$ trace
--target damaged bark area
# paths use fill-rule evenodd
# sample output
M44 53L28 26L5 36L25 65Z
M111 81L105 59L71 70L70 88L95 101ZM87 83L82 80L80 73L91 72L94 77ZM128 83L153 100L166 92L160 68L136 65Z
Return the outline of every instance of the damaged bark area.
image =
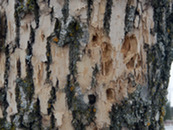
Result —
M163 122L165 111L166 97L170 66L173 59L172 42L173 29L172 23L173 19L172 10L172 2L163 0L159 1L137 0L73 0L75 1L67 0L15 0L14 2L10 1L0 1L0 71L2 74L0 82L0 129L73 129L77 130L104 129L111 129L115 130L124 129L164 129ZM11 24L12 20L15 23L14 28Z
M124 62L126 65L127 69L134 69L140 67L142 65L141 62L141 56L139 52L138 54L137 48L138 50L138 46L136 37L133 35L132 36L128 37L130 36L126 36L125 39L125 40L122 46L121 51L123 54L124 58Z

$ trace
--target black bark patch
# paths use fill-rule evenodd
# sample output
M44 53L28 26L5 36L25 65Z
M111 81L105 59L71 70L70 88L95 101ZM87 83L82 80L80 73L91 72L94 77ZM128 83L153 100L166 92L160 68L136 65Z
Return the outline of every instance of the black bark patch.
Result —
M54 8L52 6L50 14L50 18L51 22L53 22L54 14Z
M90 94L89 96L88 94L89 104L93 105L94 103L95 105L96 100L96 96L94 94Z
M33 13L35 18L36 28L40 27L39 26L39 7L37 3L37 0L28 0L25 2L22 0L15 0L15 13L14 13L16 28L16 33L15 44L13 48L13 53L15 50L15 49L20 47L20 22L24 17L25 15L29 13Z
M5 66L4 79L4 87L7 88L8 88L8 80L10 69L10 58L9 45L7 45L5 51L6 61L5 62Z
M50 42L47 42L46 49L46 54L47 60L46 65L47 63L46 70L47 74L46 75L46 80L49 80L51 72L50 69L50 64L52 63L52 59L51 48Z
M4 80L4 84L3 88L0 88L0 105L3 113L3 117L5 118L1 119L0 119L2 122L3 123L3 122L7 124L7 126L4 125L6 124L1 124L0 122L0 125L1 126L0 129L2 126L2 128L6 128L7 130L7 127L11 127L8 125L10 125L7 121L6 119L7 113L6 111L9 105L7 101L7 96L8 84L9 80L8 77L9 79L10 67L10 53L9 46L8 44L5 48L5 58L6 56L5 65Z
M7 101L7 91L6 93L7 89L5 88L0 88L0 104L3 114L5 120L6 120L6 116L7 114L6 110L9 105ZM3 124L2 123L2 125L3 125Z
M0 129L4 130L8 130L12 128L10 123L8 122L7 122L6 118L0 118Z
M47 107L48 114L49 116L52 112L53 115L53 108L54 110L53 104L55 103L56 99L56 91L55 87L52 87L51 91L50 92L50 96L51 96L49 100L48 101L48 109Z
M108 36L110 31L110 26L111 16L112 12L113 0L107 0L106 7L105 11L103 24L104 28L105 31Z
M51 117L49 118L51 118L50 123L51 121L51 127L49 128L54 129L55 129L55 120L56 122L54 115L52 111Z
M33 71L32 60L32 47L35 41L35 29L32 28L32 26L30 26L30 38L27 45L25 61L26 65L26 77L23 79L19 77L16 80L16 89L15 87L16 98L18 113L13 116L13 120L12 121L15 126L15 127L19 128L30 129L41 129L41 117L40 110L39 99L37 99L36 103L33 99L34 91Z
M5 42L7 30L7 21L6 14L1 12L0 13L0 52L4 51L5 49Z
M57 38L59 39L60 35L61 28L61 24L62 24L60 20L58 19L57 18L55 24L54 28L54 32Z
M64 5L62 9L63 18L64 20L64 22L65 24L69 15L69 0L64 0Z
M39 26L39 16L40 18L39 10L39 6L37 2L37 0L33 0L34 8L34 13L36 26L36 30Z
M96 63L94 69L93 67L92 78L91 85L92 89L94 86L95 88L97 84L97 80L96 77L99 71L98 66Z
M33 54L32 53L33 48L32 47L35 41L35 31L32 27L31 25L30 27L30 31L31 29L30 36L30 40L28 42L26 52L25 63L26 61L26 68L27 78L34 80L31 78L33 77L33 73L32 58Z
M59 80L57 79L55 87L55 90L58 90L59 88Z
M25 15L29 13L34 14L35 18L36 26L37 29L39 25L39 7L37 3L37 0L29 0L25 1L21 0L16 0L15 3L15 16L18 20L19 21L25 17ZM17 22L16 23L17 25Z
M9 127L10 124L8 123L6 119L7 113L6 111L9 105L7 101L7 96L8 84L9 80L8 77L9 79L10 65L10 53L9 46L8 44L5 48L5 58L6 56L5 65L4 80L4 84L3 88L0 88L0 106L2 110L3 114L3 117L5 118L1 119L0 117L0 128L3 127L1 128L5 128ZM6 127L4 123L3 125L3 122L7 124L7 125Z
M48 6L50 6L50 0L48 0L47 4L48 2Z
M126 13L125 18L125 26L124 31L125 29L125 34L126 34L131 31L133 30L135 17L136 9L137 8L129 4L129 2L130 0L127 2L126 8L126 12L125 15Z
M15 32L16 30L15 44L13 50L14 53L15 49L20 47L20 17L18 11L21 11L19 7L20 6L20 2L19 4L18 0L15 0L15 8L14 6L15 10L14 15L16 28Z
M93 9L93 2L95 1L91 0L87 0L88 7L87 16L87 21L88 25L90 22L91 16Z
M17 68L17 76L20 77L21 77L21 63L19 58L17 61L17 66L16 64Z
M40 108L40 101L38 97L37 100L34 104L34 109L32 114L32 118L35 120L31 125L31 129L35 129L42 130L42 118Z

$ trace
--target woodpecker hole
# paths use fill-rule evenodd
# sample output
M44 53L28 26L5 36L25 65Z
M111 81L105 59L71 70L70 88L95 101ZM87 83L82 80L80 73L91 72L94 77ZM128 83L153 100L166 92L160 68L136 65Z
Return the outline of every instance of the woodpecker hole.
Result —
M96 96L94 94L90 94L89 96L88 94L89 104L93 105L91 104L94 104L96 101Z
M107 100L111 100L114 99L114 90L111 88L110 88L106 90Z
M97 35L93 35L92 40L94 42L96 42L98 38L98 36Z

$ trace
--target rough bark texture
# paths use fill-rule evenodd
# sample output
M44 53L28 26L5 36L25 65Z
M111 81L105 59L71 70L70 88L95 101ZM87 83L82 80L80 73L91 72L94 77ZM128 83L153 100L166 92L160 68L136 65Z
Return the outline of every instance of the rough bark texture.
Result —
M110 130L131 129L137 130L150 129L164 129L163 119L165 114L165 107L170 66L173 59L173 13L171 0L1 0L0 3L0 129L31 129L38 130L36 129L85 130L98 129L103 130L112 129Z

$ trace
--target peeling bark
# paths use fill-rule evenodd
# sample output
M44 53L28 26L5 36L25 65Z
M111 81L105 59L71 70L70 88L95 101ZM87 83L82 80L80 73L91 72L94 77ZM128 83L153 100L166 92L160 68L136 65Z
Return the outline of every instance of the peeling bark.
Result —
M111 129L115 130L124 129L164 129L163 121L165 113L165 107L170 66L172 61L173 49L172 39L173 33L173 22L172 1L166 0L142 0L75 0L24 0L6 1L4 0L0 2L0 93L0 129L68 129L82 130L99 129Z

